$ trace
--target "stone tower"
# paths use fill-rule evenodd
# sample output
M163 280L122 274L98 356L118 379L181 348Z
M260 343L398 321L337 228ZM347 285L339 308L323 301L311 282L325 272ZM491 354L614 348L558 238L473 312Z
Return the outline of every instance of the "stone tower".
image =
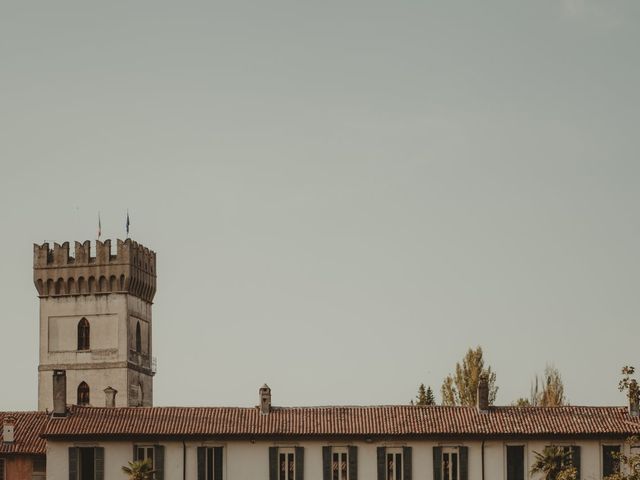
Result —
M117 253L112 255L110 240L96 242L95 256L90 255L91 242L75 243L75 255L70 257L69 242L49 248L49 244L34 245L34 281L40 300L40 338L38 378L38 409L53 409L52 379L54 370L66 370L68 403L105 406L104 390L109 386L119 392L115 400L115 406L151 406L153 399L153 377L155 373L155 363L152 356L152 302L156 288L156 257L154 252L131 240L117 240Z

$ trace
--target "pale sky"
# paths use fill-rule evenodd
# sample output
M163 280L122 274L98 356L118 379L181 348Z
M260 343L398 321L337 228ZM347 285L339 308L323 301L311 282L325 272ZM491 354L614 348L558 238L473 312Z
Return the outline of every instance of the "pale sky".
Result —
M99 210L105 238L123 238L126 208L130 210L132 237L158 253L158 287L154 307L155 405L256 405L259 386L268 382L276 405L383 404L409 403L421 381L437 390L469 347L481 345L497 377L499 405L529 394L530 380L550 362L561 371L571 404L625 404L625 396L617 391L620 366L640 363L640 157L640 4L637 0L421 1L280 1L182 2L153 0L95 2L0 0L0 245L4 253L0 278L0 410L36 409L38 300L32 282L32 243L95 239Z

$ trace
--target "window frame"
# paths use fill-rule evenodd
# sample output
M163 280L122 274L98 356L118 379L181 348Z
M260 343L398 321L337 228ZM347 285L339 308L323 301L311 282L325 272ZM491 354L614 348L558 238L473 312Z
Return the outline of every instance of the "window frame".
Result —
M201 457L203 462L202 466L197 465L198 473L198 478L204 480L222 480L226 478L225 463L225 449L223 445L202 445L197 448L202 451L202 457L198 456L197 461L199 463ZM216 475L218 470L217 457L220 463L219 468L220 479ZM217 452L219 452L219 456L218 458ZM212 463L209 465L209 460ZM200 467L202 471L200 474Z
M523 451L523 478L526 480L528 472L527 470L528 462L528 451L526 443L509 443L504 446L505 469L504 474L505 480L509 480L508 477L509 470L508 459L508 447L522 447Z
M90 323L86 317L82 317L79 321L77 325L77 351L82 352L86 352L91 350L91 341L90 343L91 333L90 335L91 330Z
M604 479L605 475L605 448L610 447L617 447L619 453L623 453L623 445L620 443L602 443L601 446L601 474ZM614 466L614 473L619 472L620 470L620 463L618 459L617 464L617 471Z
M294 447L278 447L278 480L295 480L296 476L296 451ZM284 457L285 464L284 473L284 479L282 476L283 471L282 466L282 457Z
M441 469L441 480L460 480L460 466L461 462L460 455L460 450L458 446L442 446ZM445 477L445 455L451 456L455 454L456 458L455 469L455 478L453 475L453 468L449 469L450 475L447 477Z
M88 384L84 380L78 384L77 391L77 399L76 397L77 402L76 404L80 406L90 406L90 388ZM86 392L84 387L81 392L81 388L82 386L86 387ZM86 395L86 401L84 398ZM81 400L82 397L82 402Z

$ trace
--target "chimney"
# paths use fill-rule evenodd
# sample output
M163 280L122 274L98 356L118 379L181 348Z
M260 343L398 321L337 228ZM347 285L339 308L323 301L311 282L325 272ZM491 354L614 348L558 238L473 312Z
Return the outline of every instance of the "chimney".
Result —
M66 370L53 370L53 417L65 417L67 412L66 411L67 400L66 395L67 391L66 384Z
M2 439L1 439L3 443L14 443L14 431L16 419L11 416L6 416L3 421Z
M268 415L271 409L271 390L266 383L259 389L259 393L260 401L259 406L261 415Z
M116 394L119 392L113 388L109 386L103 390L105 394L105 407L110 408L115 408L116 404L115 403Z
M478 411L483 412L487 412L489 409L489 387L488 376L485 374L481 374L479 380L478 384L477 397L477 405Z

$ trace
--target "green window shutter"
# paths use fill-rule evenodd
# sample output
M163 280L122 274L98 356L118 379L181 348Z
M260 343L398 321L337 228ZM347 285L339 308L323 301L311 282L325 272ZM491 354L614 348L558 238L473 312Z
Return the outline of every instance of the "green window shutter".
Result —
M403 480L412 480L412 447L403 447Z
M154 451L154 468L156 472L154 476L155 480L164 480L164 446L158 445L154 445L153 449Z
M442 480L442 447L433 447L433 462L434 480Z
M581 478L581 464L580 447L578 446L573 446L571 447L572 459L572 464L576 469L577 471L576 480L580 480Z
M206 456L206 447L197 447L197 480L205 480Z
M104 471L105 467L104 456L104 448L100 447L94 447L94 459L95 463L94 467L95 471L95 480L104 480Z
M68 451L69 453L69 480L78 480L78 457L79 453L78 448L74 447L69 447Z
M223 447L214 447L214 480L223 480Z
M468 447L464 446L460 446L459 449L460 473L460 480L468 480Z
M269 447L269 480L278 480L278 447Z
M386 447L377 447L377 480L386 480Z
M323 480L331 480L332 465L332 461L331 456L332 450L330 446L323 446L322 448L323 476Z
M133 450L132 461L134 461L134 462L138 460L138 447L135 443L133 446Z
M349 474L349 480L357 480L358 472L357 470L358 466L358 450L357 446L348 446L348 458L349 466L348 464Z
M295 447L295 480L304 480L304 447Z

